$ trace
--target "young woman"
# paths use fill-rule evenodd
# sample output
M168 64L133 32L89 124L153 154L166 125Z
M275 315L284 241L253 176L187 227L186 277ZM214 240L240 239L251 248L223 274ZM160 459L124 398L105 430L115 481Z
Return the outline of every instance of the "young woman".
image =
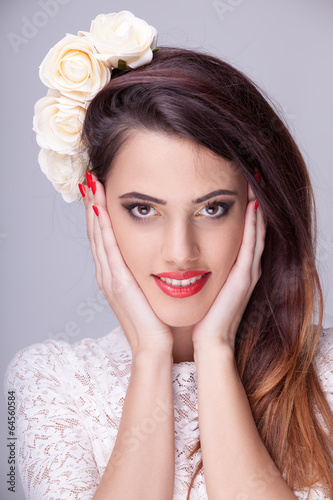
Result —
M314 198L307 170L300 152L285 125L254 83L236 69L210 54L162 46L149 62L136 69L112 70L111 79L87 105L82 136L90 162L85 181L79 185L86 211L87 228L99 286L120 324L105 338L82 340L73 345L49 340L22 350L13 360L8 371L7 390L16 390L20 472L28 499L202 499L330 499L333 493L332 466L333 403L332 399L333 329L322 329L323 300L315 263Z

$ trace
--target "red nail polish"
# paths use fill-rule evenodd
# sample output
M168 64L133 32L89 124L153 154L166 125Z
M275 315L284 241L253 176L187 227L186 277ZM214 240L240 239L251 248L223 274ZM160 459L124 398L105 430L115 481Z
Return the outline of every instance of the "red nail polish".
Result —
M255 200L254 207L254 211L256 212L258 208L258 202L259 201Z
M96 215L99 216L99 211L97 207L93 205L92 207Z
M88 172L86 172L86 175L87 185L89 189L91 186L92 178L90 173Z
M255 176L258 182L259 184L261 180L260 173L258 172L256 172Z
M94 196L96 192L96 182L92 180L91 181L91 187L93 194Z
M83 185L80 183L78 183L78 184L82 197L85 197L86 195L86 191L84 185Z

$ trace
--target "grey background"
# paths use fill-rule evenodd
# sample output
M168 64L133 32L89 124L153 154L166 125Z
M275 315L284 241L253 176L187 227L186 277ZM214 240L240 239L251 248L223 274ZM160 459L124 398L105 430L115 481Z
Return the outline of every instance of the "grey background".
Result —
M333 292L332 288L333 262L332 198L333 186L332 159L333 115L333 67L332 63L333 33L333 3L329 0L229 0L220 3L220 16L212 0L170 0L166 1L104 0L52 0L54 14L40 15L47 0L1 0L1 27L1 151L0 244L1 266L1 379L12 356L23 347L50 337L75 342L85 337L100 337L111 331L118 323L112 311L102 303L96 282L94 265L86 235L84 207L79 203L66 204L40 170L37 160L38 148L32 128L33 105L38 99L46 94L47 89L39 80L38 67L49 49L67 33L76 34L78 30L89 31L91 21L99 14L129 10L158 29L158 45L173 45L207 50L225 59L246 73L268 92L280 108L306 160L316 194L319 226L318 265L324 291L325 307L324 326L333 326ZM3 500L25 498L16 476L16 493L7 492L7 416L2 395L1 408L0 496ZM36 25L25 43L20 43L15 51L8 37L9 32L22 36L28 20Z

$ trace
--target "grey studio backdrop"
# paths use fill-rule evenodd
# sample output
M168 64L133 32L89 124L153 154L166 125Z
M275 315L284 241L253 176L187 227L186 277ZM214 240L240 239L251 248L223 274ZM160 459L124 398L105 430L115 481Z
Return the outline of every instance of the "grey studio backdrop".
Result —
M324 326L333 326L333 233L332 224L333 202L332 144L333 130L333 74L332 59L333 37L333 2L329 0L170 0L166 1L104 0L1 0L1 129L1 208L0 243L1 265L1 376L15 353L26 346L50 338L66 340L72 344L86 337L104 336L117 325L117 320L103 299L95 280L95 270L86 233L84 204L64 202L40 170L37 160L39 150L32 127L33 106L36 101L46 94L46 88L39 79L38 68L47 51L67 33L76 34L78 30L89 30L91 21L99 14L129 10L158 29L158 44L206 50L225 59L246 73L267 92L277 104L306 159L316 195L319 225L317 258L324 291L325 307ZM1 396L1 500L24 498L17 470L15 492L8 491L9 455L7 417L7 401Z

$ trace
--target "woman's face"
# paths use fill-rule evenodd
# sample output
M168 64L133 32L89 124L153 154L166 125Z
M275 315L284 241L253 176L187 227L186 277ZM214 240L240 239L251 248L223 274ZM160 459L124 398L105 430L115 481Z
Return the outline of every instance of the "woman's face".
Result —
M115 160L105 186L107 205L115 236L124 260L157 316L168 325L177 327L194 325L204 317L224 283L237 256L241 243L247 203L247 182L241 171L230 162L216 155L208 149L185 139L160 133L139 131L120 150ZM196 285L184 283L181 291L178 283L164 284L156 275L167 272L188 271L208 272Z

